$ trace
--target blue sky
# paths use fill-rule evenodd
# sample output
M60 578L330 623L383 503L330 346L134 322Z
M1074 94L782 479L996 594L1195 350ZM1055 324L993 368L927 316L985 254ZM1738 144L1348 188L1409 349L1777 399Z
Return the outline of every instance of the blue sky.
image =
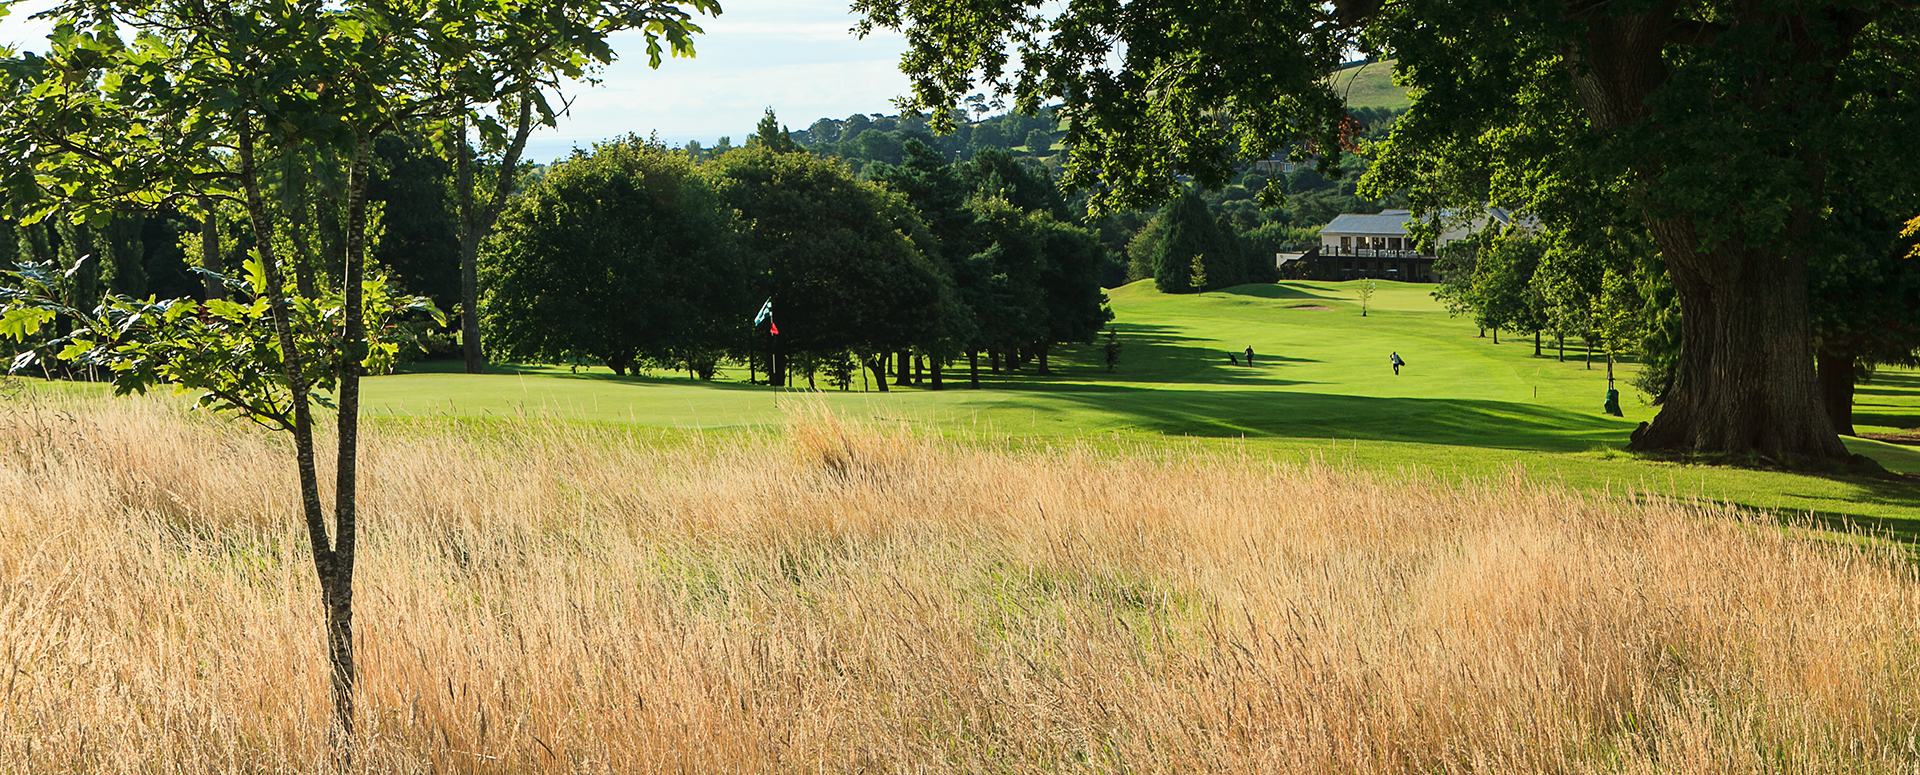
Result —
M742 143L768 106L774 108L784 124L799 130L821 117L844 118L854 113L896 112L890 101L908 90L907 80L898 71L898 59L905 46L902 36L882 32L861 41L848 32L855 22L844 0L722 0L723 15L701 21L707 33L696 40L696 59L668 59L658 71L647 68L643 39L635 33L616 37L614 44L622 59L602 72L599 86L577 85L570 116L563 117L559 126L536 135L529 148L529 160L545 162L597 140L632 132L644 136L653 132L672 145L695 139L707 144L724 135ZM40 49L44 30L24 17L51 4L49 0L33 0L16 5L12 15L0 21L0 41L27 50Z

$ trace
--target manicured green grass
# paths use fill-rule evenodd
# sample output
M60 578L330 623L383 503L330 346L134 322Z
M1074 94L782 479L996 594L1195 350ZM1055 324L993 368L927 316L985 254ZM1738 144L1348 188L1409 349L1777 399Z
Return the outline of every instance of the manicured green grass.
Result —
M1386 60L1334 72L1333 83L1336 92L1344 95L1348 105L1355 108L1369 107L1395 109L1404 109L1410 107L1412 102L1405 88L1392 82L1393 60Z
M1920 533L1920 491L1912 483L1847 476L1815 476L1647 461L1619 452L1636 424L1656 414L1625 382L1633 366L1616 366L1626 418L1610 418L1599 412L1606 388L1605 364L1571 348L1561 363L1550 345L1535 357L1531 338L1483 339L1468 321L1451 318L1428 295L1434 286L1381 282L1364 318L1356 296L1360 283L1300 282L1247 286L1202 295L1167 296L1143 282L1109 292L1125 349L1117 372L1106 374L1094 344L1056 350L1052 377L983 375L983 390L967 390L964 368L948 372L947 391L895 388L889 393L781 390L732 382L699 383L674 375L618 379L602 370L534 367L476 376L450 373L458 364L425 364L418 372L369 380L366 390L369 411L381 416L622 421L670 429L752 428L780 424L797 402L818 400L858 418L902 422L998 444L1202 445L1291 460L1315 459L1395 474L1483 479L1521 472L1594 491L1644 491L1728 501L1751 507L1870 521L1870 525ZM1920 427L1920 374L1886 371L1860 391L1862 432ZM1849 446L1896 471L1920 474L1920 454L1900 445L1849 439ZM1226 357L1253 346L1257 366L1233 366ZM1395 377L1387 355L1397 350L1409 365ZM721 380L742 380L746 374L727 372Z

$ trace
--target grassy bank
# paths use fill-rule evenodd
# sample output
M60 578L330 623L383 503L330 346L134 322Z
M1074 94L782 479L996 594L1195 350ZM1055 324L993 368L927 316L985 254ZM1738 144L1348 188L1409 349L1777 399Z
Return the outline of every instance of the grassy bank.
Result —
M375 426L365 440L360 623L364 771L818 772L1135 771L1231 772L1892 771L1911 765L1920 584L1905 556L1868 545L1810 541L1737 515L1647 499L1601 499L1514 476L1458 485L1422 475L1388 481L1344 465L1296 465L1227 450L1149 445L1001 449L893 426L853 427L817 406L794 408L789 427L636 444L645 427L603 423L532 423ZM0 762L20 771L318 771L327 705L315 589L282 444L264 434L142 400L9 403L0 434L0 622L14 676L0 705Z

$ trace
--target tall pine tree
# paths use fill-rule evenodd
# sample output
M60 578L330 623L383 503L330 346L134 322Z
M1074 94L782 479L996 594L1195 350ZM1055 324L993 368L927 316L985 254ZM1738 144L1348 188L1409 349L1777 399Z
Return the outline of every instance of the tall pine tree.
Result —
M1154 250L1153 265L1156 288L1165 293L1186 293L1204 291L1239 284L1244 278L1244 261L1235 244L1224 236L1205 203L1194 190L1188 189L1161 211L1158 217L1164 236ZM1196 285L1193 269L1197 256L1204 271L1204 279Z

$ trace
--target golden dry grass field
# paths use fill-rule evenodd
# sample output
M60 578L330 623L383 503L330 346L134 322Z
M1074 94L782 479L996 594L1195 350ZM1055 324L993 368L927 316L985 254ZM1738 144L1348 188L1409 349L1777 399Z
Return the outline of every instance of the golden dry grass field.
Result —
M1460 483L1158 447L993 449L896 426L852 427L816 407L777 430L647 442L630 426L530 423L463 435L458 426L382 424L367 433L358 599L363 735L354 769L371 772L811 773L815 772L1626 773L1912 773L1920 762L1920 580L1905 553L1878 542L1815 540L1749 515L1625 495L1578 494L1517 478ZM279 438L155 401L40 397L0 404L0 772L262 772L327 770L327 697L316 586L296 513L289 455Z

